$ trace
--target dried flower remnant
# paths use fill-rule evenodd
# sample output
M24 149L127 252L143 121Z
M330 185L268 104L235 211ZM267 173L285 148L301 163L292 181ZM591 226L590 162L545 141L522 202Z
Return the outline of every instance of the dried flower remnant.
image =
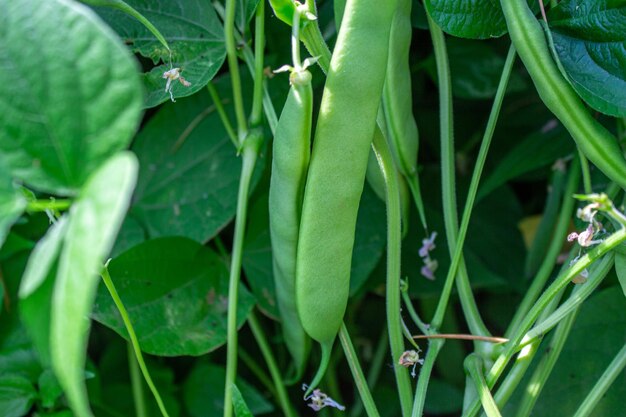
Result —
M333 399L319 389L315 389L312 394L304 398L305 401L311 401L307 405L315 411L318 411L326 407L332 407L336 408L341 411L345 411L345 406L342 405L333 400ZM303 390L308 389L308 385L304 384L302 385Z
M415 371L417 364L423 365L424 360L419 358L419 352L414 350L407 350L401 355L399 359L398 364L407 368L412 366L412 370L411 375L414 379L417 376Z
M583 284L588 280L589 272L587 268L582 271L570 281L574 284Z
M430 280L434 280L435 276L434 274L438 267L438 262L430 257L430 252L436 248L435 244L435 240L437 236L437 232L433 232L430 237L422 240L422 246L419 250L419 255L424 263L421 269L421 274L425 277Z
M172 102L176 102L173 96L172 87L172 81L178 80L180 83L186 87L190 87L191 83L184 79L180 74L182 70L179 68L173 68L163 73L163 79L167 79L165 90L165 92L169 92Z

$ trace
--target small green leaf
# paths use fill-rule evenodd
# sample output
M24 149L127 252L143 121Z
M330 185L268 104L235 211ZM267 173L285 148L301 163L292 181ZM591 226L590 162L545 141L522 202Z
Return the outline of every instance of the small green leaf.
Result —
M40 190L58 194L74 194L96 168L112 155L128 145L140 120L142 93L135 61L117 36L87 7L67 0L24 0L0 2L0 77L3 81L0 85L0 151L13 176Z
M57 258L61 248L63 240L67 231L68 218L65 216L57 221L48 231L44 237L38 242L30 257L20 285L19 295L21 299L25 299L35 292L43 282L54 262Z
M150 32L146 27L133 18L120 11L102 7L94 8L102 18L123 37L132 50L153 61L157 66L144 74L144 82L147 93L145 107L153 107L170 99L169 93L165 92L165 81L162 74L173 67L182 69L182 76L192 84L187 88L177 81L173 82L173 95L177 98L191 95L203 88L215 75L223 63L225 56L224 30L210 1L160 0L127 0L128 4L140 13L160 31L170 46L171 54Z
M565 0L551 10L548 16L555 51L568 79L578 94L592 107L596 110L615 117L626 117L626 0Z
M4 417L21 417L27 414L34 402L37 396L37 392L30 381L22 376L11 374L0 375L0 414Z
M38 381L39 395L41 401L41 405L45 408L53 408L56 402L61 396L63 392L61 387L53 372L49 369L45 369L41 374Z
M111 278L127 310L143 351L160 356L201 355L211 351L224 344L226 340L228 281L228 269L224 261L209 249L192 240L181 237L152 239L127 251L110 262L109 267ZM123 337L128 338L122 319L105 288L101 286L98 292L94 313L94 319L113 329ZM238 308L238 324L242 325L254 303L253 298L244 288L240 288Z
M51 318L51 355L53 368L74 412L82 417L91 415L84 383L84 370L88 333L90 325L89 316L95 296L103 263L111 248L128 207L137 176L137 160L131 152L122 152L110 159L88 179L77 200L71 207L67 233L59 262L54 291Z
M224 368L209 363L199 362L194 367L184 383L183 388L183 393L184 403L188 412L191 417L214 417L223 414L224 387L225 373ZM242 396L246 401L249 406L250 411L256 416L272 412L274 409L273 405L267 400L251 385L241 378L237 378L236 385L240 388Z
M241 393L234 383L231 388L233 392L232 398L233 400L233 406L236 417L254 417L247 405Z
M0 157L0 247L2 247L10 229L14 222L19 218L26 206L26 201L22 195L14 185L9 172L2 159Z

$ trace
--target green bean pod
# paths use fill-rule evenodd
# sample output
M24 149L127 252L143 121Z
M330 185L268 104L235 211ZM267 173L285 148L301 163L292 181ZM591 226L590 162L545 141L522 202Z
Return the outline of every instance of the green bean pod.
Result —
M303 327L308 334L322 345L322 363L307 393L315 388L325 372L333 342L342 322L348 300L350 271L358 207L363 188L369 153L385 77L391 23L397 6L396 0L348 0L337 42L331 61L321 103L305 191L297 254L296 277L296 304Z
M608 130L592 117L575 92L560 72L549 50L543 30L525 0L500 0L511 39L520 57L528 71L543 102L563 124L587 158L592 162L606 175L622 187L626 189L626 163L616 139Z
M413 113L411 86L411 76L409 64L409 54L412 33L411 16L411 0L398 0L398 6L392 25L389 47L389 55L386 78L383 93L383 109L389 142L395 162L403 177L407 179L413 193L422 225L426 229L426 220L417 173L417 159L419 143L418 129Z
M310 155L310 140L312 124L313 98L311 83L311 74L305 70L292 73L291 80L292 85L278 123L273 145L273 154L269 198L270 231L272 246L274 277L278 306L286 345L296 364L296 379L300 379L305 368L310 347L310 340L304 331L297 314L295 295L296 253L303 195Z

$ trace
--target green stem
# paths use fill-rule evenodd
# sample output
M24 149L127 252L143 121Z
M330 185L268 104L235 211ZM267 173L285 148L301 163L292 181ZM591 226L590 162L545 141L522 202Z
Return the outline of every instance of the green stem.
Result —
M526 258L524 274L524 281L529 280L535 275L543 263L549 250L549 245L553 241L552 237L555 230L555 226L560 218L559 213L568 177L563 160L559 160L554 164L552 176L549 187L546 201L536 233Z
M409 295L407 291L402 291L402 297L405 306L410 317L423 334L429 334L429 329L428 327L419 316L414 307Z
M419 374L411 417L422 417L430 378L437 357L446 339L431 339L429 341L428 350L424 359L424 363Z
M263 84L263 107L268 124L273 135L275 134L277 123L278 125L278 118L268 91L265 78ZM234 33L236 42L243 46L243 57L247 67L248 67L250 74L258 79L255 75L258 71L257 61L253 52L249 45L243 40L243 37L236 29ZM225 20L225 11L222 5L218 2L214 2L213 5L216 11L222 20Z
M271 379L258 364L256 359L252 358L250 354L239 345L238 352L239 357L242 361L256 377L261 383L270 393L274 398L278 399L278 394Z
M47 210L59 211L63 211L68 210L72 203L72 200L66 199L50 199L46 200L34 200L27 203L26 211L31 213L38 212L43 212Z
M312 57L319 57L317 63L325 74L327 73L330 66L331 53L323 38L317 21L309 21L302 29L301 37L302 41ZM307 0L306 3L310 12L317 16L315 8L315 2L312 0Z
M136 415L136 417L147 417L148 415L141 376L140 370L136 359L135 358L132 344L127 343L127 353L129 365L131 384Z
M107 266L106 264L101 272L101 276L105 285L111 296L121 316L129 336L136 359L144 378L156 401L161 413L165 417L169 417L169 416L159 393L153 382L143 358L137 337L125 307L115 288L110 276Z
M227 59L231 78L234 106L237 123L238 141L238 147L241 147L247 135L248 131L243 101L241 82L234 33L235 35L235 12L236 0L226 0L225 9L224 30ZM228 387L227 391L231 390Z
M462 252L480 180L488 152L511 74L516 55L515 48L510 46L485 131L473 174L462 218L461 226L454 246L450 245L452 260L448 274L437 311L435 324L441 323L446 309L451 289L451 284L455 276L461 302L471 332L475 334L486 335L490 334L483 322L475 302L467 274ZM447 189L444 195L450 194L444 207L448 206L449 214L446 218L446 230L449 242L453 242L456 231L456 204L454 180L454 154L452 132L452 126L449 127L449 137L450 145L447 154L448 174ZM442 44L439 48L443 67L441 77L444 77L447 71L445 63L445 46L443 34L433 35L433 42ZM447 94L446 98L451 104L450 88L446 86ZM450 125L452 124L452 111L450 103L448 109L450 113ZM445 77L449 80L449 74ZM441 32L438 28L434 30ZM440 89L442 84L440 80Z
M588 161L584 154L578 146L577 148L578 152L581 171L582 173L584 190L585 194L592 194L592 188L591 179Z
M562 247L570 223L575 201L572 197L578 187L580 176L580 171L575 166L571 166L561 208L551 243L542 263L531 285L526 292L509 325L505 335L513 333L519 326L539 296L551 274Z
M529 417L536 402L559 356L564 346L578 311L574 311L562 321L559 324L541 360L527 384L522 398L518 406L516 417ZM539 345L538 341L530 346Z
M490 370L486 378L489 388L493 387L506 368L513 356L518 350L526 332L530 329L541 313L559 293L570 281L593 263L625 240L626 240L626 228L622 228L614 233L601 243L582 257L574 264L557 277L553 283L547 288L531 309L517 328L502 352ZM478 410L478 403L475 401L466 411L465 416L474 416Z
M578 285L567 300L562 304L554 312L544 319L539 321L524 337L523 344L528 343L542 336L554 327L567 316L577 309L594 291L602 282L612 268L614 263L614 253L609 253L601 260L590 274L587 281L584 285Z
M278 396L277 398L282 409L284 416L289 417L295 417L295 415L278 368L269 344L266 339L262 328L258 322L254 312L251 312L248 317L248 323L264 358L271 375Z
M539 348L540 340L537 340L532 343L522 348L513 365L503 381L499 385L494 397L497 405L503 407L514 392L521 381L533 360ZM538 321L548 317L558 306L562 297L565 292L566 288L563 288L551 301L546 308L542 311ZM573 254L571 254L567 261L562 267L560 272L565 270L571 259L573 259Z
M344 322L340 328L339 337L355 383L360 395L361 400L369 417L379 417L380 415L375 404L359 362L357 354L354 348Z
M387 264L386 303L387 321L391 350L403 417L408 417L413 403L409 374L407 369L396 364L404 350L404 345L400 312L401 310L400 293L401 233L401 207L397 173L389 147L381 135L374 135L373 148L385 182L386 190L387 218Z
M237 309L243 247L247 214L249 188L263 138L261 129L257 128L250 132L243 144L241 175L239 185L233 244L229 278L227 332L227 357L224 404L224 417L232 417L232 386L235 382L237 367L237 347L238 343L237 326Z
M501 417L501 414L490 392L483 375L483 361L481 357L476 354L470 354L466 359L464 363L466 371L469 373L473 381L486 414L489 417Z
M263 108L264 64L265 32L265 1L260 1L257 6L255 16L254 67L254 76L253 99L250 121L252 126L258 126L262 124Z
M223 105L223 103L219 96L219 93L211 81L207 85L207 89L213 101L221 121L232 143L238 148L238 140L237 135L231 124L228 116Z
M387 352L387 331L385 326L383 329L379 338L367 377L367 384L370 389L374 389L378 381ZM351 417L359 417L364 409L363 402L359 402L351 409Z
M589 416L595 407L602 398L608 389L626 366L626 343L618 353L613 360L608 366L605 371L596 383L574 415L574 417L585 417Z

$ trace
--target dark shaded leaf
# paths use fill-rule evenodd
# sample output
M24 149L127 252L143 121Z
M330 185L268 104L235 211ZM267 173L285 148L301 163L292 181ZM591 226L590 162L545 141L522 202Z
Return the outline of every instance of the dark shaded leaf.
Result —
M192 240L181 237L171 237L150 240L127 251L110 262L109 267L111 278L127 310L143 351L160 356L200 355L212 351L225 343L227 322L228 270L223 260L209 249ZM93 315L94 319L108 326L127 339L127 334L120 315L105 287L101 285L98 293ZM250 295L242 286L239 291L238 314L238 324L242 326L255 301Z

